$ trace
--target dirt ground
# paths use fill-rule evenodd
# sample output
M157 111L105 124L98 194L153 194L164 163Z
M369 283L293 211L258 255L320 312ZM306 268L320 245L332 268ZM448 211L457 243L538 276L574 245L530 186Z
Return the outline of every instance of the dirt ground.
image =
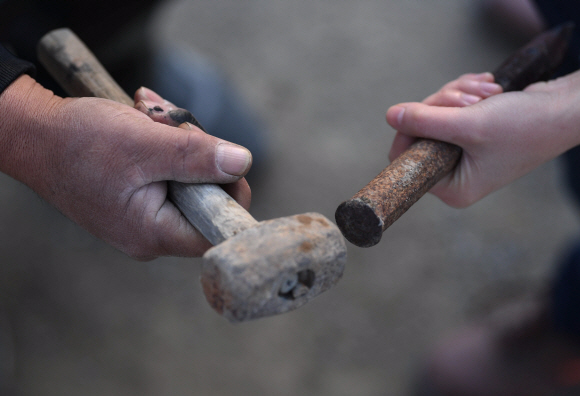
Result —
M408 395L419 360L436 340L459 325L476 318L505 301L543 288L560 254L577 232L577 217L562 187L558 162L549 163L467 209L451 209L432 196L426 196L386 232L380 244L364 250L349 244L347 269L339 285L297 311L280 316L232 326L206 304L199 282L199 259L164 258L146 263L133 261L88 234L63 217L24 186L4 176L0 178L0 217L1 297L0 336L6 372L14 375L22 395L141 395L268 395L277 396ZM241 94L264 121L268 131L269 159L254 177L252 214L259 220L316 210L333 220L336 207L370 180L388 163L387 155L394 132L384 121L385 110L397 102L419 100L462 73L492 70L521 42L504 38L484 20L474 0L421 1L417 0L196 0L167 2L151 27L158 40L180 40L208 56L227 73Z

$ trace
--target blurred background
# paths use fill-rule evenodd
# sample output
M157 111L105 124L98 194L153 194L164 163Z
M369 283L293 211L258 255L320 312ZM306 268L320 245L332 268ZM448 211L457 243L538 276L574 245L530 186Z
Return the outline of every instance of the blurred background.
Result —
M348 264L343 279L337 286L300 309L280 316L232 326L207 305L199 283L200 259L161 258L146 264L129 259L76 226L22 185L5 176L0 176L0 340L4 380L15 379L21 395L271 395L276 396L407 395L422 357L436 340L460 325L481 317L498 305L542 290L560 253L577 231L577 220L561 182L558 161L546 165L465 210L451 209L432 196L425 196L386 232L380 244L367 250L348 245ZM384 168L394 131L385 123L386 108L401 101L419 101L462 73L491 71L524 41L494 24L474 0L421 1L417 0L191 0L163 1L144 28L159 48L175 47L201 55L221 71L242 100L260 121L260 160L248 177L253 189L252 213L259 221L313 210L333 219L337 205L349 198Z

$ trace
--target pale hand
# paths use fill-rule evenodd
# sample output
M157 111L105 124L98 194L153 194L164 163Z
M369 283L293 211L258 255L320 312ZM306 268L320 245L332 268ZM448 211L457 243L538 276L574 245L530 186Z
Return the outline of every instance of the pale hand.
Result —
M445 86L422 103L401 103L390 108L387 113L387 122L398 131L391 149L390 158L395 158L416 138L426 138L444 141L460 146L464 151L456 169L433 187L430 191L452 207L466 207L522 176L580 143L580 71L553 81L533 84L521 92L501 93L500 85L492 84L493 76L489 73L463 76Z

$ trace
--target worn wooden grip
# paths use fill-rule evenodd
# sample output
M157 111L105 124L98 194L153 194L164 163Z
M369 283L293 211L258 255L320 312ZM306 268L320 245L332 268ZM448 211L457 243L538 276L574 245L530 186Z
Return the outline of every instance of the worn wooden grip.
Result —
M92 53L76 35L70 29L64 28L47 33L40 41L37 50L39 59L44 66L69 95L79 97L90 96L113 100L134 107L134 102L113 79ZM214 245L218 244L241 231L256 225L257 221L219 186L210 184L187 184L168 181L169 197L193 226L197 229Z
M369 247L379 243L384 230L390 226L433 186L455 167L461 157L461 148L451 144L432 140L420 139L394 161L368 184L350 199L340 204L336 210L335 217L338 226L347 240L360 247ZM533 83L547 78L553 74L564 58L574 25L569 23L557 27L539 35L525 46L521 48L499 66L493 73L496 81L506 91L520 90Z
M256 226L258 222L242 207L218 185L212 184L191 184L169 181L168 186L170 199L194 227L200 231L214 246L249 228Z
M47 33L40 41L37 48L37 54L40 61L53 77L69 95L79 97L97 97L110 99L133 107L134 103L132 98L125 93L100 63L93 54L75 34L68 29L64 28Z
M454 168L461 155L461 147L439 141L421 139L416 142L348 201L343 202L336 211L336 221L343 234L352 243L360 247L369 247L378 243L382 236L383 231L391 225L433 186Z

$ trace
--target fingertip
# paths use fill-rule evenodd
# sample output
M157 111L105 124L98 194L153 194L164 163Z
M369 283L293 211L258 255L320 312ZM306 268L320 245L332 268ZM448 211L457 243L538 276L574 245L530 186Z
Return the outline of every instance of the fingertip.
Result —
M406 107L402 105L395 105L388 109L386 116L388 122L393 128L397 129L402 125L404 117L406 111Z
M405 110L401 121L396 129L401 133L416 138L426 138L454 142L449 139L453 139L457 132L460 121L457 116L465 109L470 107L450 107L432 106L420 103L408 103L404 105ZM400 113L393 115L400 116Z
M484 72L477 75L480 80L481 81L492 82L494 81L494 77L492 73L490 72Z
M157 103L163 103L164 99L158 94L152 90L146 87L142 86L136 92L134 96L135 102L137 102L141 100L145 100L150 101Z
M143 100L151 100L150 93L152 91L147 88L143 86L136 90L136 91L134 95L134 102L136 103Z
M236 182L222 185L222 188L233 198L245 209L249 211L251 204L251 189L248 183L245 178L241 178Z

